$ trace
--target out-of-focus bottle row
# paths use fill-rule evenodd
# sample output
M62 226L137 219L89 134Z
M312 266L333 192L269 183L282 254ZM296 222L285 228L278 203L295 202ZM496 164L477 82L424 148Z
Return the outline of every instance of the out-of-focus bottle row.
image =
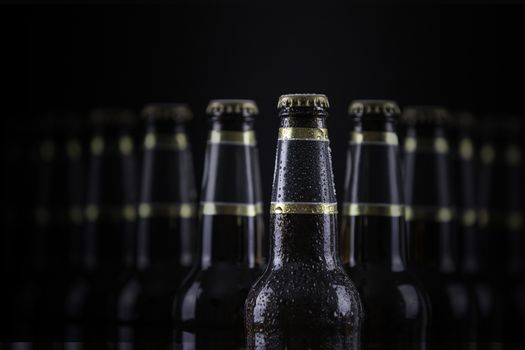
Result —
M209 133L199 199L196 190L190 139L185 129L192 119L191 109L185 104L150 104L141 111L142 118L126 109L98 109L87 115L53 115L31 122L9 121L2 138L3 186L2 191L1 270L3 282L0 313L4 323L0 335L7 348L29 348L36 343L52 344L54 348L247 348L267 349L297 347L428 349L432 348L498 348L502 343L525 344L521 328L525 321L525 249L522 120L507 116L476 117L467 112L451 113L442 107L423 106L400 109L394 101L364 100L351 102L348 116L330 116L348 119L348 150L343 203L336 204L327 123L329 104L325 95L283 95L279 101L280 125L271 204L263 202L255 125L259 110L251 100L212 100L207 107ZM263 210L271 212L269 231L265 230Z

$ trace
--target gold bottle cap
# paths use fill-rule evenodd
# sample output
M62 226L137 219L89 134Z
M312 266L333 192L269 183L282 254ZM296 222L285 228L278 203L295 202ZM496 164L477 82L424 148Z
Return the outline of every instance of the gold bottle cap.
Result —
M173 121L183 122L191 120L193 116L191 110L188 105L184 104L174 103L152 103L144 107L142 111L142 116L148 119L155 120L164 119L175 120Z
M280 109L287 108L306 107L329 108L329 102L327 96L323 94L312 94L306 93L304 94L291 94L281 95L279 98L277 108Z
M406 108L403 113L401 117L401 121L410 124L442 124L450 122L450 115L448 111L443 107L439 106L412 106Z
M256 115L259 113L258 108L256 102L252 100L238 99L222 99L218 100L211 100L207 106L206 113L210 115L236 114L240 114L246 116Z
M376 115L388 117L395 116L400 114L400 109L398 105L395 101L387 100L356 100L352 101L349 107L349 114L359 117L369 115Z
M110 125L129 126L135 124L136 120L135 115L132 111L125 109L112 108L114 109L96 109L91 112L90 116L90 120L92 124L97 125Z

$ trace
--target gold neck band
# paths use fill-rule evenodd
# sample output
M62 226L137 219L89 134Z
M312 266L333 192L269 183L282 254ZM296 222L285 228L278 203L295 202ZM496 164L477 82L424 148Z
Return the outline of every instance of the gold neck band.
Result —
M403 214L403 206L396 204L387 204L353 203L345 203L343 207L343 215L348 216L373 216L396 217L401 217Z
M136 218L136 209L135 205L129 204L121 206L106 206L100 207L96 205L91 205L86 206L84 215L87 222L93 222L101 220L124 221L133 222Z
M138 212L140 219L157 218L192 218L196 216L196 208L195 204L187 203L180 204L158 203L142 203L139 205Z
M404 149L406 153L421 152L432 153L445 154L449 152L449 146L448 142L445 138L441 137L431 138L415 138L410 136L405 138Z
M148 150L156 149L179 150L183 150L187 148L188 143L186 134L182 133L168 134L159 134L149 133L145 135L144 142L144 148Z
M410 207L406 206L405 209L405 217L407 221L431 221L441 223L447 223L452 221L455 217L455 212L453 208L445 207L430 207L414 206Z
M90 146L91 154L94 155L99 156L103 154L118 154L126 156L133 154L134 148L133 139L129 136L125 135L118 138L116 146L113 142L109 144L112 147L108 147L108 143L103 137L97 136L91 139Z
M294 202L271 202L270 213L273 214L315 214L319 215L326 214L337 214L337 203L316 203Z
M290 140L318 141L328 141L328 133L327 129L323 128L308 128L290 127L285 128L280 128L279 131L278 139L283 141Z
M211 130L209 136L208 143L213 144L227 144L249 146L256 146L256 141L255 134L253 130L245 131L239 131Z
M262 204L260 203L255 204L235 203L213 202L201 202L200 207L200 215L225 215L242 216L253 217L262 214Z
M389 145L398 146L398 138L395 132L378 132L366 131L364 132L351 132L350 137L350 144L368 144Z

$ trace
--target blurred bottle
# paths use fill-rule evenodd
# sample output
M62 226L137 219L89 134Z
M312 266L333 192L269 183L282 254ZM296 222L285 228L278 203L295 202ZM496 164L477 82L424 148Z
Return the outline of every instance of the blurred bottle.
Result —
M516 118L500 116L484 119L482 126L483 143L480 149L479 218L480 232L485 240L487 245L484 256L486 261L485 277L491 281L496 295L496 309L492 317L492 326L496 331L489 340L510 342L517 347L524 346L525 337L522 330L522 326L525 321L525 287L523 278L525 266L525 240L523 236L523 175L522 152L520 145L522 134L520 120Z
M65 300L66 322L66 339L68 348L76 348L80 345L87 347L99 348L111 338L109 331L111 323L114 319L113 306L118 287L132 273L134 265L135 247L136 192L135 153L131 131L135 122L134 115L126 110L96 110L91 114L92 132L89 148L87 179L87 188L84 212L84 227L82 233L82 253L78 276L69 289Z
M449 119L448 112L440 107L415 107L406 109L403 116L408 126L405 139L404 152L406 204L405 216L408 223L409 243L409 263L413 264L431 300L432 314L430 340L435 348L444 348L463 349L472 347L475 339L475 319L476 315L474 298L460 274L458 246L459 242L451 170L450 145L445 126Z
M353 101L349 110L352 120L352 130L350 138L350 148L353 156L349 181L345 185L345 199L342 223L342 235L348 238L345 247L344 265L359 290L363 302L365 314L363 340L364 348L417 349L425 349L430 318L429 301L420 284L407 269L407 249L406 224L403 214L403 188L396 126L400 111L396 103L391 101L371 100Z
M246 301L247 349L360 349L360 333L363 316L361 302L356 289L344 271L337 253L337 208L329 143L326 126L328 100L325 95L305 94L282 95L278 102L280 125L274 176L271 210L272 249L270 263L264 274L251 289Z
M181 104L153 104L144 108L143 113L146 120L145 133L143 139L143 154L140 202L138 212L138 223L137 270L120 291L117 304L117 336L119 349L150 348L166 349L171 339L172 313L173 297L193 264L196 233L196 196L192 155L186 132L186 123L193 117L188 106Z
M209 136L204 170L200 208L200 249L196 264L177 296L174 313L175 323L175 345L183 349L240 348L244 347L243 306L248 290L262 271L264 263L262 259L262 243L263 237L262 206L259 187L258 160L255 136L253 128L254 117L258 112L255 102L247 100L214 100L208 105L207 112L211 118L211 130Z
M2 326L0 332L0 341L24 340L17 337L16 326L13 321L20 321L16 304L12 302L18 297L21 279L29 277L29 267L22 257L29 259L28 246L29 230L27 226L31 203L29 197L29 151L32 144L28 139L28 128L24 121L13 118L7 118L6 123L2 131L1 147L2 164L4 164L3 177L0 199L2 203L1 236L0 250L2 287L0 291L0 313L2 320ZM25 242L25 246L21 246L20 242ZM26 240L21 240L22 236Z
M32 130L26 130L28 138L33 140L29 144L29 163L26 169L28 173L27 177L22 176L18 181L24 181L29 190L24 198L25 203L19 207L24 213L20 213L27 222L18 233L15 244L18 263L15 279L15 292L12 302L11 322L14 328L12 334L15 339L23 341L31 341L35 343L60 341L60 331L61 309L59 305L61 290L59 286L63 272L65 248L64 234L60 226L60 209L58 205L61 192L60 175L61 155L59 149L61 133L59 119L54 113L35 120Z

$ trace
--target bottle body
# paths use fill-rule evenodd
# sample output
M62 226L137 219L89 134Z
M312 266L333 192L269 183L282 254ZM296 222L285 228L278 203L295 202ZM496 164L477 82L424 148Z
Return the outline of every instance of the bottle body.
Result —
M176 296L174 307L175 330L174 339L175 345L183 349L203 349L219 347L230 348L243 348L245 344L242 311L248 289L262 272L264 262L262 258L261 246L263 238L262 209L257 159L257 151L253 124L254 102L249 102L227 101L210 102L210 106L219 105L221 110L211 110L212 127L208 140L199 215L199 253L195 265Z
M195 229L196 210L195 205L196 197L191 149L188 141L183 122L190 113L185 105L152 105L144 111L151 110L143 138L143 158L141 191L138 209L137 246L137 267L135 272L125 283L119 291L116 308L117 318L117 337L120 348L132 349L155 345L160 348L166 348L170 342L172 321L171 314L173 297L190 269L194 259ZM161 117L166 110L171 111L170 118Z
M247 345L249 349L298 349L307 348L330 349L356 349L360 347L360 328L363 315L359 296L354 286L344 271L337 254L337 209L328 136L325 123L327 103L326 98L306 95L286 95L279 100L283 103L274 175L271 210L271 253L269 265L264 274L251 289L246 301L245 319L247 335ZM302 100L304 107L294 108L298 98Z
M65 336L67 341L97 344L114 340L113 335L110 331L114 326L114 299L120 285L132 273L134 261L136 206L136 174L135 151L131 135L132 115L124 111L98 111L93 113L92 118L97 117L89 144L89 149L85 204L83 216L84 222L80 240L82 248L80 265L74 279L68 289L65 300L65 311L66 315Z
M342 235L349 238L345 248L344 265L359 291L362 298L366 317L363 328L363 343L365 348L426 349L430 314L428 298L421 285L407 266L407 250L406 223L403 216L404 202L403 197L400 160L396 126L399 109L394 102L386 101L365 100L352 103L350 109L352 120L352 129L350 136L349 151L352 155L350 173L345 182L345 202L343 208Z
M476 325L476 313L473 290L469 288L460 274L458 245L459 241L456 211L451 174L449 140L443 123L447 120L448 113L442 109L430 107L423 107L406 111L415 115L415 121L408 126L405 141L405 184L407 208L405 212L409 231L409 262L416 267L416 272L428 292L432 306L432 324L430 334L430 341L437 346L445 346L457 348L469 348L475 339Z

